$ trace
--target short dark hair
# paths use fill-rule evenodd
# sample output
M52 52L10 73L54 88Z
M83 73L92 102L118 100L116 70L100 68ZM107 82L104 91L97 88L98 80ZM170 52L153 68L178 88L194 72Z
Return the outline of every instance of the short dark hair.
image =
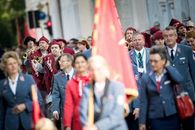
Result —
M88 61L87 57L82 53L78 53L74 56L73 63L73 67L75 64L75 62L78 57L82 57L87 61Z
M168 58L167 57L167 52L165 48L166 47L157 46L159 45L155 45L151 47L153 48L150 49L150 55L156 54L160 54L159 55L161 58L162 59L166 61L166 63Z

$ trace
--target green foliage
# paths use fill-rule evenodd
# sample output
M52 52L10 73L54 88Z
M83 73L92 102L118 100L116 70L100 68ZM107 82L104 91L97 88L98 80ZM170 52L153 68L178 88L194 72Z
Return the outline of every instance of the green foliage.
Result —
M23 21L25 14L25 1L23 0L0 0L0 46L4 48L9 48L15 45L17 45L17 39L16 26L16 22L15 22L17 18L19 18L19 22L20 28L24 28L23 27ZM24 29L20 29L22 30Z

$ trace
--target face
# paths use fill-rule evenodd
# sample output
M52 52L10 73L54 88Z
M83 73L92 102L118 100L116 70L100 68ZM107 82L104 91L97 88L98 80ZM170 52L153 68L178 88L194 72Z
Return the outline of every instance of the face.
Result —
M103 65L102 66L101 62L91 62L89 63L90 65L90 70L92 74L94 80L97 82L105 81L106 77L105 74L107 71Z
M140 51L144 46L145 44L144 36L140 34L139 34L135 36L134 36L133 40L133 44L136 50Z
M51 46L51 53L55 56L60 56L61 52L61 50L59 46L59 45L54 44L54 45Z
M176 32L175 34L174 30L165 30L163 33L163 35L166 45L170 47L170 48L174 47L176 43L177 37Z
M126 40L130 40L131 42L133 34L133 30L127 30L125 37Z
M185 27L184 26L181 26L180 28L179 26L178 33L181 34L182 36L186 36L185 35L187 31Z
M27 48L29 48L29 49L34 47L34 42L33 41L29 41L27 44Z
M92 37L88 37L87 40L87 41L89 45L90 47L92 43Z
M195 39L193 38L188 38L187 40L189 44L192 48L192 50L195 50Z
M164 39L160 39L153 41L155 42L155 46L156 45L164 46Z
M67 58L67 56L62 56L59 61L60 69L63 70L67 68L73 67L72 66L72 61Z
M40 49L43 50L47 50L49 46L47 42L43 41L40 41L39 44Z
M80 56L78 57L77 57L75 61L74 66L78 74L79 72L80 74L86 72L88 69L88 62L83 58L85 57Z
M19 67L20 67L17 61L18 60L16 60L13 58L8 58L6 64L6 73L7 71L8 75L12 75L15 74L19 72Z
M86 48L86 46L80 43L78 43L77 46L78 48L81 52L85 50Z
M163 69L165 66L166 61L162 59L161 58L159 54L151 54L150 57L150 61L152 68L154 72L158 72L158 71Z

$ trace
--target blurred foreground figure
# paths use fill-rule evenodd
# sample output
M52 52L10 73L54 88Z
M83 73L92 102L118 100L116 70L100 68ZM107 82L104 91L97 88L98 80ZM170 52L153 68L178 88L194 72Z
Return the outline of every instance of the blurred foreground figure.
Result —
M124 118L124 101L125 103L124 96L125 96L124 91L124 86L120 83L109 79L109 77L110 73L106 62L102 57L98 56L93 56L95 57L90 58L89 62L90 68L92 72L92 77L93 79L92 84L87 85L84 89L81 105L80 110L81 117L81 121L83 126L83 130L127 130L127 127Z
M36 125L36 126L35 130L57 130L57 129L53 123L52 121L47 118L44 118L40 119Z

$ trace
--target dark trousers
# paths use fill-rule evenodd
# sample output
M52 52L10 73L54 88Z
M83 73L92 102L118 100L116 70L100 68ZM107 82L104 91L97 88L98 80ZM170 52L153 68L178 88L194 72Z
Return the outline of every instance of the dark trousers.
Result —
M139 130L139 123L137 118L135 121L134 117L135 118L133 114L134 113L129 113L129 114L125 119L129 130Z
M166 117L154 119L149 119L150 129L151 130L181 130L180 125L180 123L179 118L177 114L176 114Z
M182 130L195 130L195 112L193 116L181 121L182 125ZM195 102L193 102L193 103L195 107Z

